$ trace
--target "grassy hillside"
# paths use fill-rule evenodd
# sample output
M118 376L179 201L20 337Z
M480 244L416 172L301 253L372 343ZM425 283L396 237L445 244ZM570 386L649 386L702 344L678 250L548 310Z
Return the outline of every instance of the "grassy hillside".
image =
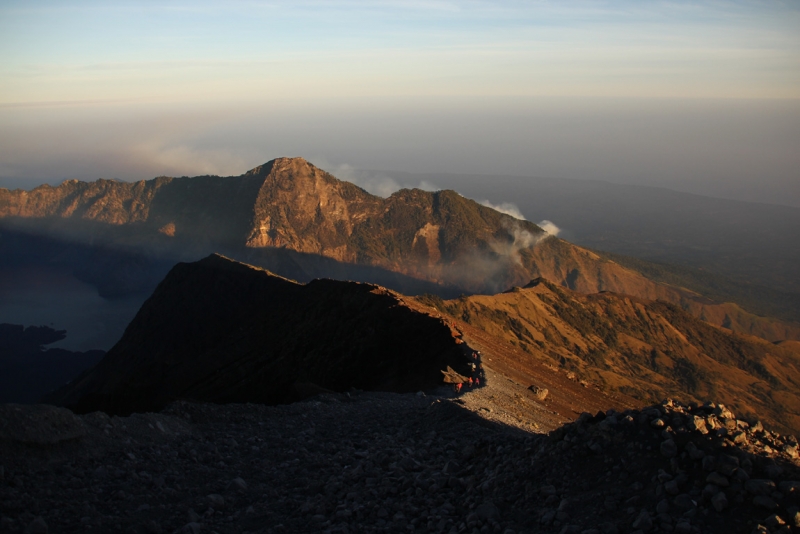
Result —
M715 399L735 407L736 412L752 418L761 418L784 430L800 431L800 353L753 337L734 333L699 320L673 304L608 293L582 295L541 280L537 285L491 296L473 296L445 301L428 295L420 298L423 302L454 318L482 329L495 336L503 338L540 360L572 372L577 380L583 380L608 392L620 392L647 402L673 396L699 401Z

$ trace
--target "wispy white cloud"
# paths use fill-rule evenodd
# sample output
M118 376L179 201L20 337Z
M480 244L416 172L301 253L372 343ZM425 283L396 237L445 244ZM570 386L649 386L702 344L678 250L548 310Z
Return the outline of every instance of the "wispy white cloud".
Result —
M55 2L40 4L31 12L24 2L5 2L0 11L0 102L91 100L143 98L177 101L187 99L226 102L261 96L266 99L297 95L308 99L336 95L384 96L411 95L580 95L584 96L800 98L800 41L797 36L800 12L796 4L624 2L422 2L178 2L158 3Z
M538 226L548 234L553 236L557 236L561 231L559 227L552 222L548 220L543 220L538 223Z
M479 203L502 213L509 215L517 219L526 220L526 219L519 209L515 204L508 202L502 202L498 204L494 204L488 200L483 200Z
M442 189L426 180L416 182L410 181L402 183L380 171L370 171L358 169L349 164L332 164L323 158L315 158L314 163L321 168L325 169L339 179L355 184L371 193L385 198L401 189L411 189L415 188L427 191L437 191Z

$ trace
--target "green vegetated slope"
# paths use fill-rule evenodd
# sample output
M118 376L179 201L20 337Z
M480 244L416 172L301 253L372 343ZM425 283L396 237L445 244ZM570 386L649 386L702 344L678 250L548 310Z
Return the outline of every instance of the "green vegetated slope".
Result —
M455 318L505 339L540 359L575 373L576 377L610 392L618 391L647 402L673 396L701 401L715 399L735 407L737 412L753 418L763 418L776 427L796 432L800 427L800 353L755 337L737 334L697 319L675 305L611 293L583 295L542 280L530 286L491 296L477 295L446 301L430 296L421 297L422 301Z

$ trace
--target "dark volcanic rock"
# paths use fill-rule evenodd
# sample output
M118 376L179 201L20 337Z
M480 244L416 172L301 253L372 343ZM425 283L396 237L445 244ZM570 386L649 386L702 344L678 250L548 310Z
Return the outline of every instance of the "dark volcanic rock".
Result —
M35 522L52 532L211 533L378 532L580 534L687 533L749 534L753 532L790 533L799 521L798 462L776 448L796 442L795 438L748 427L748 444L684 429L657 429L649 425L656 418L685 422L695 415L714 425L721 405L685 406L673 402L620 413L610 410L603 417L586 414L544 437L484 420L454 400L438 396L444 389L425 395L366 392L320 395L302 402L277 406L175 402L161 412L114 418L97 412L73 417L83 425L85 437L36 446L14 436L0 440L0 473L0 532L22 532ZM728 488L709 487L699 450L718 467L738 463ZM757 505L741 480L749 476L770 490L771 509ZM13 421L23 426L40 422L40 407L22 406ZM663 431L673 435L680 453L668 459L659 452ZM671 481L679 488L675 496L663 490ZM775 479L765 478L776 465L783 469Z
M407 306L400 295L375 285L317 279L305 286L215 254L196 263L176 265L141 309L118 344L113 347L99 365L48 399L82 413L97 410L120 414L161 409L168 402L180 398L218 402L253 402L278 403L301 398L303 390L345 390L353 387L366 390L411 391L433 387L441 382L441 371L449 365L466 374L465 360L449 326L442 320Z

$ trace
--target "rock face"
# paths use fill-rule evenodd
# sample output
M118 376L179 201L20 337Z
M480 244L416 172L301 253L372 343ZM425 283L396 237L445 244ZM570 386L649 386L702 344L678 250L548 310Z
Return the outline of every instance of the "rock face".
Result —
M367 280L408 292L412 285L373 273L340 266L364 266L438 284L414 292L445 292L448 285L458 292L498 292L540 276L583 293L613 291L650 299L668 300L722 326L774 340L800 339L800 326L756 317L730 304L714 304L691 292L652 281L590 251L545 234L536 225L505 215L450 191L400 190L384 200L337 178L299 158L279 158L236 177L159 178L133 183L100 180L96 182L67 181L57 187L44 186L28 191L0 189L0 220L4 227L39 235L44 234L80 244L109 245L115 264L120 251L134 251L143 257L125 264L147 264L151 257L187 260L218 252L293 278L309 279L318 276ZM109 268L107 273L91 277L101 280L119 271ZM144 272L129 279L153 279ZM291 252L279 257L273 251ZM314 271L306 278L299 273Z
M401 296L379 286L319 279L305 286L214 254L194 264L177 264L144 305L119 341L98 365L49 399L80 412L100 410L110 413L156 410L178 397L217 402L285 402L324 390L342 391L352 387L368 390L411 391L433 387L441 383L441 371L450 366L465 373L466 360L446 322L405 305Z

